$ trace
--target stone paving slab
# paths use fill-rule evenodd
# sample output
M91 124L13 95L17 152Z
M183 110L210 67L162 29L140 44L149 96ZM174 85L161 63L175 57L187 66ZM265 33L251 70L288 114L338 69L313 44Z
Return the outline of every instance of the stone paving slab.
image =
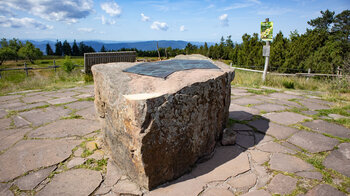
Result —
M203 193L200 195L207 196L219 196L217 195L224 196L234 196L234 194L228 190L226 189L214 188L210 188Z
M299 108L303 108L303 106L298 103L293 101L289 101L284 99L276 99L276 98L269 101L275 104L283 105L293 108L291 107Z
M247 90L243 89L231 88L231 94L239 96L248 96L253 94L251 92L250 94Z
M161 186L156 189L145 194L145 196L173 196L186 195L190 196L193 195L197 195L202 192L202 191L206 184L204 182L200 181L197 179L188 174L185 175L181 177L170 184L164 187Z
M5 182L13 179L29 171L39 168L43 167L47 167L58 163L66 159L70 156L72 149L82 141L76 140L22 140L3 154L0 155L0 182Z
M107 171L105 177L104 175L104 180L99 189L94 193L98 195L101 194L101 195L106 194L111 191L111 190L116 183L117 185L117 183L122 176L122 171L115 165L111 159L109 159L108 162L107 167Z
M31 128L26 128L24 129L12 129L4 130L0 131L0 152L10 147L14 144L22 139L27 132L31 130Z
M297 172L296 175L307 178L319 180L322 180L322 174L319 172L309 172L305 171L307 172Z
M25 119L20 116L16 116L12 117L14 127L17 128L28 127L31 123Z
M317 132L324 133L339 137L350 138L350 129L343 127L343 126L332 123L327 122L322 120L314 120L314 121L302 123L302 125L303 125Z
M40 125L55 121L56 120L60 119L61 117L68 116L71 112L72 111L68 109L64 109L63 107L47 107L49 108L37 109L19 113L19 115L23 117L27 120L31 122L35 127Z
M87 108L94 108L94 102L90 101L77 101L79 102L69 103L71 104L67 104L64 106L71 108L69 109L80 110Z
M12 109L23 107L27 105L27 104L22 102L19 100L12 100L10 101L1 103L0 106L1 109L10 110L14 110Z
M343 143L338 146L339 141L323 135L325 133L336 136L349 138L349 129L339 125L320 120L316 120L302 124L315 132L300 130L286 126L292 124L299 123L309 117L291 112L273 112L273 107L289 108L302 106L295 102L287 99L293 99L310 104L308 108L303 108L305 114L312 115L317 114L313 107L333 107L334 103L325 101L318 98L304 98L310 93L302 91L279 92L266 95L256 95L248 92L246 88L231 88L235 98L230 104L230 118L244 122L236 122L230 129L236 131L236 146L218 146L212 158L207 161L198 164L188 173L174 181L166 183L151 191L147 191L137 185L113 164L110 158L109 151L99 140L103 133L93 131L100 129L92 101L77 100L92 97L94 89L92 85L87 87L79 87L51 92L24 92L20 95L0 96L0 154L0 182L10 182L6 184L0 183L0 195L13 195L10 187L13 182L20 190L15 190L17 195L24 194L21 190L36 191L37 195L77 195L81 193L85 195L177 195L201 196L206 195L268 195L293 191L296 187L294 175L298 177L298 185L307 190L307 195L336 195L341 192L327 185L316 185L310 182L324 183L322 174L310 164L299 158L297 152L309 156L314 152L330 151L322 164L327 168L333 169L347 176L349 170L350 150L349 143ZM103 166L108 173L87 169L77 169L79 165L83 164L87 159L104 161L108 160L107 165ZM87 157L81 157L86 146L79 146L73 153L72 150L84 140L73 140L74 136L92 139L89 143L98 143L98 149L93 148L94 153ZM50 104L46 101L63 100L72 96L76 98L74 102L60 106L34 109ZM342 181L331 176L333 180L332 186L341 186ZM75 114L78 119L62 119L71 115ZM56 174L50 179L46 177L55 169ZM260 109L270 113L260 116ZM245 103L255 105L251 107L240 106ZM25 110L29 111L14 113L9 110L21 111ZM298 146L310 152L303 152ZM287 176L285 172L291 173L292 177ZM283 178L287 178L291 181L284 182ZM32 140L32 136L41 138ZM343 189L350 191L350 186ZM45 100L37 101L44 96ZM21 102L22 98L29 102ZM57 164L61 166L56 170ZM84 187L83 191L77 190ZM93 175L88 175L92 171Z
M48 196L48 195L52 196L69 195L84 196L89 195L98 187L102 180L102 176L101 176L100 172L86 169L73 169L75 170L70 170L66 172L61 173L54 177L50 183L36 195L43 196Z
M99 122L82 119L68 119L66 120L60 120L44 126L37 129L28 134L28 137L35 138L60 138L74 136L83 136L88 134L101 128Z
M331 186L326 184L320 184L322 185L318 185L308 192L305 196L345 196L347 195L343 193Z
M326 105L322 105L314 102L303 100L299 100L300 103L310 110L316 110L329 109L330 107Z
M23 96L22 101L25 103L33 103L47 101L49 100L49 98L41 95L34 95L36 96L24 97Z
M255 108L261 111L269 112L280 111L288 109L289 107L281 105L266 103L267 104L263 104L254 106L252 107Z
M260 111L256 109L243 106L238 105L233 103L231 103L229 109L229 118L231 118L237 120L248 120L252 119L254 115L258 115L260 112Z
M268 96L273 97L277 99L288 99L286 100L291 99L302 99L303 97L301 96L289 94L283 93L277 92L279 93L273 93Z
M275 142L265 142L267 143L260 144L256 146L257 149L265 152L276 153L283 153L296 154L296 152Z
M270 162L270 168L275 170L284 171L292 173L304 171L310 171L314 170L314 167L310 164L298 158L293 156L280 153L275 153L273 154L272 154Z
M9 190L11 186L11 185L10 183L6 184L0 183L0 195L9 196L13 196L14 194Z
M63 104L73 102L78 100L76 98L68 97L63 97L65 98L60 98L47 101L48 103L54 105L59 104Z
M62 92L55 92L48 94L44 95L46 96L54 98L64 98L74 96L79 94L79 93L72 91L64 91Z
M256 184L257 178L255 174L253 173L245 173L241 175L240 175L237 177L232 179L227 182L229 184L234 188L235 188L237 192L246 192Z
M337 114L329 114L328 116L335 120L338 120L344 118L349 118L349 117Z
M1 109L0 110L0 119L1 119L7 116L7 112L5 110Z
M279 113L272 113L264 114L263 116L268 119L272 121L276 122L280 124L288 125L295 124L302 121L307 120L305 119L312 120L312 118L295 113L291 112L281 112Z
M235 176L239 174L247 171L250 169L249 164L248 157L246 153L242 153L242 150L235 146L227 146L225 147L220 147L216 149L213 158L205 162L198 165L194 168L190 174L201 182L208 183L212 181L225 180L231 176Z
M333 138L327 137L323 135L315 133L304 131L300 131L287 140L289 142L306 150L309 152L314 153L332 150L339 142L338 140Z
M350 177L350 143L343 143L338 146L338 149L330 153L326 158L323 163L327 168L331 168L349 177Z
M10 95L6 96L0 96L0 102L4 102L10 100L17 99L21 97L21 95Z
M12 107L7 108L10 110L18 111L27 110L29 110L35 108L45 106L49 104L46 102L36 102L38 103L28 104L22 104L18 106Z
M249 126L250 125L254 127L259 131L266 134L271 135L277 138L278 139L285 139L287 138L298 131L298 129L293 128L280 125L269 121L264 119L259 119L249 122Z
M34 189L37 185L49 176L51 172L55 170L58 167L56 166L53 166L46 168L29 174L18 179L14 182L18 187L19 189L24 190L30 190Z
M77 112L76 113L76 114L81 116L85 119L93 120L97 120L97 115L94 107L90 107L85 109L84 109Z
M240 105L247 105L252 104L252 105L256 104L260 104L264 102L262 101L261 100L249 97L245 97L243 98L235 99L231 101L232 103Z
M0 119L0 129L1 131L6 129L10 128L12 120L10 118L6 118L4 119Z
M291 194L296 187L297 181L298 180L289 176L286 176L282 174L277 174L271 181L267 188L268 191L273 194L278 194L282 195Z
M270 157L270 153L264 152L265 151L253 150L248 151L250 152L251 157L253 161L259 164L262 164L268 161L269 161Z
M269 193L264 190L256 190L252 191L248 193L241 195L244 196L271 196Z

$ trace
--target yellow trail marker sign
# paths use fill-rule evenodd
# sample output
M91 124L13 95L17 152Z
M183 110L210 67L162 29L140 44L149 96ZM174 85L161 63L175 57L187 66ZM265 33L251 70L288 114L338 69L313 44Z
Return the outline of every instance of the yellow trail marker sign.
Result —
M272 41L273 37L273 22L261 22L261 39L264 41Z

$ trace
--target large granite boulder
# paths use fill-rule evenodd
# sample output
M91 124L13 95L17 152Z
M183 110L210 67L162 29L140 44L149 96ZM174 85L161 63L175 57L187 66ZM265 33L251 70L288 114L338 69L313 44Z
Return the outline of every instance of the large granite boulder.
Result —
M234 70L222 62L214 62L202 56L196 55L178 57L175 59L206 59L221 69L196 69L179 71L169 75L166 79L123 72L123 70L138 63L115 63L94 65L92 69L95 85L95 103L102 125L106 142L110 148L114 161L122 169L137 183L147 189L151 189L163 183L178 177L190 170L198 159L212 153L216 144L220 139L228 119L231 88L230 84L234 77Z

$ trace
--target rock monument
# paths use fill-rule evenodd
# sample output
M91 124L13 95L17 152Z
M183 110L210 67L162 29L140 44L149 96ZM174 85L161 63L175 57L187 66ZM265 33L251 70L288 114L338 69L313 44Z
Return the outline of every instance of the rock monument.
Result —
M95 85L95 105L102 124L105 140L110 148L114 161L122 169L137 183L147 189L152 189L161 184L178 177L190 170L198 159L212 153L216 144L220 139L228 119L228 111L230 103L231 86L230 84L234 77L234 70L222 62L215 62L201 55L181 55L173 59L178 60L204 60L208 63L215 65L216 69L197 69L181 70L177 69L165 78L131 73L124 71L140 63L114 63L94 65L92 69ZM163 63L173 65L172 59L168 61L160 62L159 67Z

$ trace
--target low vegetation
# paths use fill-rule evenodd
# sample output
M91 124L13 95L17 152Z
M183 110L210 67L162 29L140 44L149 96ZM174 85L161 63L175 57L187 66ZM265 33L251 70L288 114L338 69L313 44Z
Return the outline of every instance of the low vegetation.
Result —
M235 73L236 73L235 78L232 83L233 85L251 87L255 87L268 86L272 87L289 89L308 90L314 91L315 90L319 91L330 92L333 94L341 96L345 99L350 100L350 83L349 78L344 78L346 77L340 79L336 78L335 79L331 78L314 78L296 77L280 76L268 75L265 84L262 80L262 74L258 73L236 70Z

